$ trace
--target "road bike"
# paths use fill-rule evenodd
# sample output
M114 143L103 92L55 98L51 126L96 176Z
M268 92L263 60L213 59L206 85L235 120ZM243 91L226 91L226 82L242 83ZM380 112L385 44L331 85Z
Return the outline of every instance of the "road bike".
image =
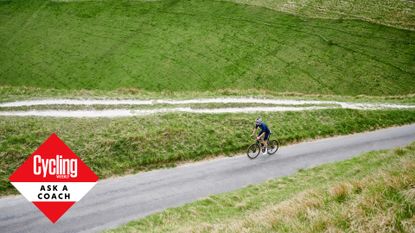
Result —
M251 159L255 159L259 154L265 150L263 142L265 142L261 139L259 140L257 139L256 138L256 142L248 147L247 154L247 156ZM278 151L279 147L279 143L278 140L274 139L275 140L270 140L271 135L270 135L267 141L267 153L270 155L274 154Z

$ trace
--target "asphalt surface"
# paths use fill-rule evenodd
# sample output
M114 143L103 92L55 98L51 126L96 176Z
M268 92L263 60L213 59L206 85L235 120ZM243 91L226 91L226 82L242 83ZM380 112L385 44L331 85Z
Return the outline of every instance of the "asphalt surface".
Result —
M415 140L415 124L405 126L385 129L377 131L312 141L283 147L274 155L260 155L256 160L250 160L244 155L194 163L170 169L163 169L117 178L100 181L84 198L73 206L56 224L52 224L37 208L21 196L8 197L0 199L0 232L14 233L35 232L98 232L165 209L171 207L176 207L215 194L234 190L252 184L259 183L272 178L289 175L302 168L312 167L320 164L347 159L367 151L391 148L405 145Z

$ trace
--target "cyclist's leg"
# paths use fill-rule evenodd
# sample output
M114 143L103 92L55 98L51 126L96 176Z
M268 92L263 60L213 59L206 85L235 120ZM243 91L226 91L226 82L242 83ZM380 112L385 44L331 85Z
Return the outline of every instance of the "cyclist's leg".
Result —
M264 146L264 139L263 139L265 134L261 136L261 135L262 134L265 132L261 131L260 131L258 135L259 136L257 137L262 136L260 137L258 141L260 142L260 143L261 151Z
M264 139L264 145L266 149L267 147L270 134L270 132L265 132Z

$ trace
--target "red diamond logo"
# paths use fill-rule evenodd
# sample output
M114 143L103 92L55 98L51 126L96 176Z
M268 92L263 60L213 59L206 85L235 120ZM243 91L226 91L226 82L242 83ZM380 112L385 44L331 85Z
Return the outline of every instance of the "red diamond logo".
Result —
M98 180L98 176L55 134L53 134L8 178L14 186L25 198L31 202L47 217L54 223L76 202L80 200L95 185Z

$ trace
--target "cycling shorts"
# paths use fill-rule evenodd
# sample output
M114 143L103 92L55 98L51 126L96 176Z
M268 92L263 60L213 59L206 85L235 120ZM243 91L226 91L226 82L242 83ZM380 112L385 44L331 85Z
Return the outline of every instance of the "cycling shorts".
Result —
M259 136L263 133L265 132L264 139L265 141L269 139L269 136L271 132L270 131L266 132L268 131L262 131L257 135Z

